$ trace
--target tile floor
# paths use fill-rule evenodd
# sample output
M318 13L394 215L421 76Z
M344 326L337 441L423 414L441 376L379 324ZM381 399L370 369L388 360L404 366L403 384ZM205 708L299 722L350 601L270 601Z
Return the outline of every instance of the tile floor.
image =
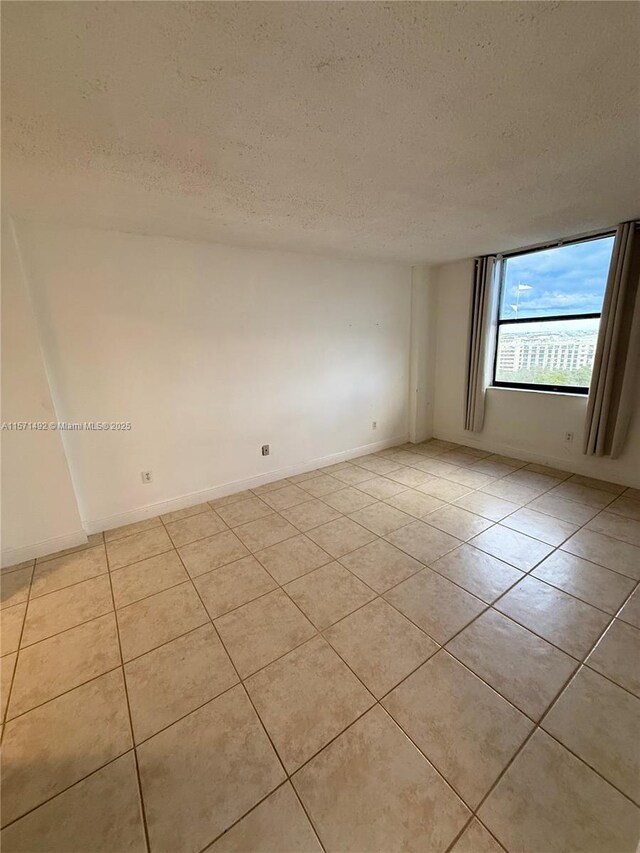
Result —
M633 853L640 830L640 492L435 440L376 453L90 537L90 545L2 571L2 850L72 853L275 851L511 853Z

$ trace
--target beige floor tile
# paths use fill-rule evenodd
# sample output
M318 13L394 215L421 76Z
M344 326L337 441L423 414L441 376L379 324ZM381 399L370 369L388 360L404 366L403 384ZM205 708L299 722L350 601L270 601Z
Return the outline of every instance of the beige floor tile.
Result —
M285 775L242 685L238 685L153 737L138 748L139 765L151 850L196 853L234 823L285 779Z
M509 465L489 459L482 459L484 460L477 461L471 466L471 470L480 472L493 477L498 478L506 476L515 470L513 466Z
M615 613L634 586L633 580L616 573L562 550L554 552L535 568L532 575L572 595L609 613Z
M455 505L474 513L482 517L492 521L497 522L514 512L519 508L519 504L506 500L491 495L476 491L463 496L455 501Z
M65 556L88 549L89 548L104 544L104 535L101 531L100 533L91 534L87 535L87 541L79 545L69 548L60 550L36 559L35 561L36 565L41 564L47 561Z
M121 670L115 670L89 682L7 723L5 727L3 743L3 774L2 823L6 825L129 749L132 743L123 679Z
M533 723L442 649L388 695L382 704L472 809L477 806L533 728Z
M467 468L460 468L456 471L445 475L445 478L453 482L473 488L478 488L491 482L496 478L484 473Z
M322 853L322 848L312 827L300 803L288 781L270 795L215 843L206 849L208 853L267 853Z
M102 575L57 591L36 599L30 599L27 611L21 645L26 646L54 635L112 611L113 603L110 584L108 575Z
M146 598L117 611L117 615L123 658L127 661L145 653L158 646L208 622L209 618L191 582L187 582Z
M108 569L104 545L81 551L36 565L33 577L31 594L33 598L50 593L79 582L93 578L101 574L106 574Z
M583 667L564 692L543 721L544 729L559 740L575 754L636 802L640 804L640 700L587 667Z
M533 577L526 577L497 602L496 609L578 659L583 659L594 645L610 621L611 616Z
M413 517L393 507L381 502L380 501L351 514L350 518L368 529L379 536L383 536L413 521Z
M206 511L210 509L209 504L205 502L181 509L166 513L160 516L161 520L166 524L176 521L181 520Z
M625 487L616 483L588 477L576 474L571 474L569 481L573 484L581 485L608 492L614 495L620 495L625 491Z
M375 700L340 658L321 637L315 637L249 678L245 686L288 772L292 773L374 704Z
M438 649L434 642L390 605L380 598L368 604L328 629L324 634L327 639L377 699L383 696Z
M326 849L334 851L425 851L443 853L462 828L471 813L379 705L368 712L296 774L292 781L317 829Z
M430 495L423 494L415 489L408 489L403 492L390 498L386 499L386 503L406 513L415 518L420 518L446 505L443 501Z
M305 532L313 528L329 522L340 517L340 513L319 499L314 499L307 495L308 500L290 508L282 511L282 516L285 518L299 530Z
M525 534L553 546L558 546L578 530L578 525L569 523L529 508L523 507L504 519L502 524L509 528Z
M461 544L460 540L440 531L421 521L415 521L387 535L386 539L394 545L424 564L429 564Z
M422 569L423 565L388 542L381 539L377 539L340 558L340 562L378 593L382 593L414 574Z
M117 570L111 573L111 580L116 608L120 608L188 580L188 575L176 551L173 550Z
M116 541L107 543L107 554L110 569L114 570L172 549L173 545L164 527L160 526L153 529L123 538Z
M561 689L577 666L576 661L545 641L495 611L490 610L483 614L448 644L447 650L512 703L534 720L538 720Z
M331 561L331 557L317 545L305 536L300 535L279 543L261 551L256 552L255 556L279 584L284 584L302 575Z
M434 478L418 486L417 490L423 493L447 502L456 500L471 491L471 487L438 477Z
M206 511L168 524L166 528L174 545L178 547L209 537L228 529L222 519L211 508Z
M3 853L72 853L76 851L91 851L97 853L144 853L146 846L134 754L130 751L44 804L4 830L0 837Z
M462 540L467 540L492 526L491 522L460 507L448 505L435 510L423 518L424 522Z
M332 473L338 471L349 469L352 467L352 463L346 460L341 462L335 463L324 467L320 469L322 473Z
M586 486L569 480L560 484L550 491L550 495L562 497L578 502L597 509L602 509L614 500L615 495L607 491Z
M115 617L113 613L103 616L23 649L20 653L12 690L8 718L14 717L27 711L120 665L120 652Z
M535 499L528 505L529 509L540 512L564 521L570 523L581 525L587 522L597 514L599 510L560 496L556 494L546 493Z
M119 540L125 537L147 531L154 528L161 527L162 523L159 517L147 519L104 531L104 541L107 543Z
M488 603L492 603L510 587L523 578L523 573L518 569L467 544L463 544L432 563L431 567L440 574L445 576L474 595Z
M563 544L562 549L636 580L640 580L640 548L635 546L584 528Z
M24 618L27 607L26 603L22 603L5 609L0 612L0 652L3 656L13 652L17 651L23 626Z
M566 480L571 476L570 472L536 463L530 463L525 465L524 470L531 471L538 473L545 474L558 480Z
M302 643L316 633L313 626L283 591L278 589L217 619L215 623L225 646L241 676L246 677Z
M358 466L379 475L387 475L404 467L400 463L377 457L372 457L368 459L359 458L354 460Z
M235 529L235 533L249 550L253 552L261 550L279 542L297 535L299 531L283 518L278 515L272 515L240 526Z
M524 571L530 570L545 558L554 550L552 546L501 525L497 524L472 539L470 544L491 555Z
M522 467L518 470L509 474L504 478L504 482L509 483L517 483L533 489L537 489L540 494L550 490L561 483L560 479L549 475L538 473Z
M33 566L29 566L11 572L2 574L0 582L0 610L26 601L29 593L33 571Z
M289 477L288 479L290 483L298 484L309 480L321 475L321 472L318 470L313 470L308 472L304 472L300 474Z
M617 498L614 502L607 507L607 511L636 521L640 521L640 500L635 500L629 497L622 496Z
M640 697L640 630L616 619L597 646L587 659L589 666L636 695Z
M17 653L15 652L0 657L0 721L3 720L9 698L9 693L14 672L17 657Z
M272 508L259 497L252 495L244 499L225 506L219 507L217 510L218 514L229 527L233 528L245 523L273 514Z
M339 563L332 562L291 582L285 586L285 591L318 629L322 630L374 598L375 593Z
M430 473L413 468L407 467L402 467L386 474L387 477L409 488L414 489L418 486L423 484L433 477Z
M617 616L622 620L640 629L640 587L637 587L632 595Z
M479 811L477 815L507 849L524 853L565 853L569 851L634 853L640 827L637 808L582 762L539 729L517 757Z
M323 474L318 477L300 484L300 487L315 497L321 497L341 489L345 486L344 482L329 475Z
M439 644L445 643L486 608L486 604L440 575L427 568L385 593L384 597Z
M278 512L295 506L312 499L310 494L292 483L291 484L282 488L264 495L263 500L271 507Z
M179 554L190 576L196 577L230 563L248 555L249 551L232 531L226 531L207 538L179 548Z
M384 477L376 477L359 484L359 489L367 494L380 500L386 499L394 496L406 490L406 486Z
M230 505L234 503L248 498L253 497L253 491L248 489L222 496L218 498L208 501L209 506L217 511L221 507Z
M530 486L519 482L508 481L504 478L498 479L481 487L479 491L518 504L521 506L528 503L538 497L542 493L539 488Z
M323 525L308 532L308 536L327 552L335 558L340 557L363 546L376 538L373 533L347 518L341 518Z
M212 624L207 624L152 651L126 664L125 673L135 739L138 744L215 697L238 682L237 675Z
M275 480L256 487L251 490L254 494L259 495L268 494L283 488L291 484L289 480L285 478L281 479Z
M370 505L375 503L376 499L353 487L346 487L324 496L321 500L340 513L351 513Z
M592 530L623 541L636 546L640 546L640 520L636 520L613 513L604 511L595 516L586 526L586 529Z
M451 849L451 853L503 853L504 849L491 835L476 818L472 821L456 843Z
M277 584L270 575L253 556L249 556L196 578L194 582L209 614L212 619L246 603L276 588Z
M636 489L631 487L629 487L623 492L623 496L626 497L631 498L635 500L640 500L640 489Z
M340 470L331 472L331 475L343 483L350 485L359 485L363 484L367 481L372 481L378 477L374 472L355 466L350 466Z
M33 568L35 564L35 559L24 561L16 564L0 567L0 576L11 572L30 567Z

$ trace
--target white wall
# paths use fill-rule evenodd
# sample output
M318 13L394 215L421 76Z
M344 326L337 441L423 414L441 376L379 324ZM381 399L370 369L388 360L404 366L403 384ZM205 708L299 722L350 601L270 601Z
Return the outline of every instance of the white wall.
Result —
M640 375L638 379L637 406L633 416L626 448L622 456L616 460L584 456L581 451L587 397L505 389L488 389L484 430L480 433L468 433L463 430L463 414L467 342L473 267L473 260L445 264L434 271L437 290L437 332L434 434L438 437L496 452L541 462L581 474L640 488ZM566 443L566 432L574 432L574 443Z
M32 223L17 223L17 231L38 320L58 418L65 421L132 421L131 432L78 432L63 434L84 527L90 532L164 510L162 502L185 505L208 496L208 491L272 472L313 467L318 460L378 443L407 440L408 420L411 275L409 267L345 261L87 229L66 229ZM143 486L139 472L151 469L154 482ZM271 456L262 458L259 447L271 444Z
M0 434L2 462L2 564L8 565L86 542L81 523L60 435L57 431L3 430ZM57 420L51 398L31 304L22 273L20 259L9 217L3 217L2 238L2 422L49 422Z
M410 441L417 443L432 437L433 428L436 366L435 362L437 334L436 320L437 304L437 292L433 275L433 268L425 265L412 266L411 315L411 344L409 400L410 418Z

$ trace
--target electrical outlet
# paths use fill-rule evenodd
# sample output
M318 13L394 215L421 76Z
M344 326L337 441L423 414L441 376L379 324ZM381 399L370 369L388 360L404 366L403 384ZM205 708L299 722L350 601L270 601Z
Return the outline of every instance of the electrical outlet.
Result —
M566 432L565 435L565 442L568 443L572 443L574 439L574 433L572 432Z
M372 421L372 430L376 430L377 428L377 421Z
M147 484L152 482L153 477L152 476L152 472L150 471L145 471L141 472L141 479L143 484Z
M270 445L266 444L262 446L261 450L262 456L268 456L270 452Z

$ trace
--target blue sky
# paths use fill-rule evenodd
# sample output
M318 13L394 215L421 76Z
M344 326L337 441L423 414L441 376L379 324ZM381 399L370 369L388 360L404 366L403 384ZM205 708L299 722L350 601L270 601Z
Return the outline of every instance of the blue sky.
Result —
M525 318L554 314L558 315L597 312L601 310L614 237L608 237L531 253L508 259L506 263L505 283L501 303L501 317L507 319L516 317Z

